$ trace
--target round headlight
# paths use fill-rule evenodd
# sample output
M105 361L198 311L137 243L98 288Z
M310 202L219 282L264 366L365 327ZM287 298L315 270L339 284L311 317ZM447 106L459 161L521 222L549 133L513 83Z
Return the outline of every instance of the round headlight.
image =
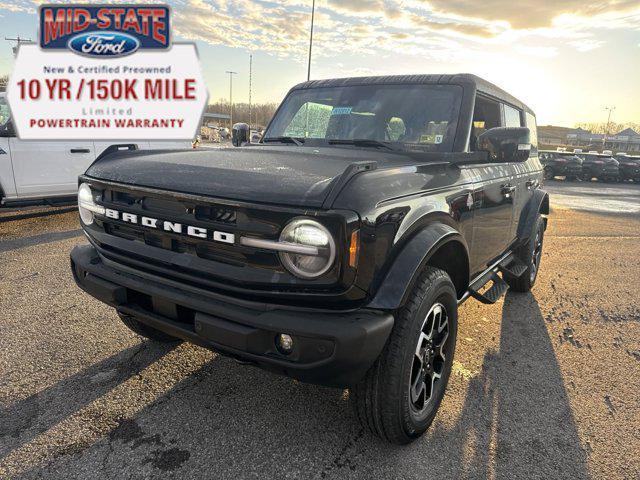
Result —
M78 204L79 212L82 222L87 225L91 225L94 220L94 213L104 214L105 210L104 207L97 205L94 200L93 193L89 185L83 182L78 189Z
M296 219L287 224L280 236L280 242L295 244L306 247L315 247L315 254L284 252L279 253L283 265L293 274L302 278L316 278L327 272L331 267L335 259L335 242L329 231L322 224L310 219Z

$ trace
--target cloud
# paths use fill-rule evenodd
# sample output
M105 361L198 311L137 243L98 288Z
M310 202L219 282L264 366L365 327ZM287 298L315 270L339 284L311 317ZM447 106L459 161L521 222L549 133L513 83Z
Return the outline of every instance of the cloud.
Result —
M601 40L589 39L583 39L581 40L577 40L569 42L571 46L580 52L588 52L599 48L603 46L605 42Z
M516 47L516 51L517 51L523 54L547 59L555 57L558 55L558 50L556 47L542 46L533 46L521 45Z
M314 55L328 57L346 53L362 55L418 55L423 59L461 57L458 47L470 51L474 46L513 49L529 55L547 58L557 55L555 45L559 40L580 52L591 51L604 45L597 35L600 30L627 29L640 30L640 3L636 0L559 0L552 2L540 0L397 0L316 0L316 11L314 36L319 46ZM173 9L174 34L183 38L202 41L214 45L222 45L260 51L276 56L305 61L308 43L311 3L307 0L253 0L248 4L230 0L168 0ZM0 10L34 12L38 4L47 0L5 0L0 6ZM105 0L93 0L89 3L103 3Z
M534 0L523 0L517 1L509 0L426 0L424 3L432 8L434 12L455 14L470 18L475 18L489 20L503 20L509 23L514 29L527 29L551 26L555 18L563 14L572 14L586 17L614 13L622 15L639 9L638 0L596 0L589 2L582 0L558 0L554 1Z

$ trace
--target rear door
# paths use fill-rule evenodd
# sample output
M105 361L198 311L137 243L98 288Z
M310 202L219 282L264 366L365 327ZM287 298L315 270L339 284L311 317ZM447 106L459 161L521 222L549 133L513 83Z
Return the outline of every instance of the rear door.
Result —
M535 117L531 117L535 120L533 128L529 127L532 132L532 145L535 143L536 149L534 153L532 148L532 152L528 161L520 163L513 163L509 165L512 172L512 185L516 188L513 194L514 212L514 216L511 224L509 236L509 244L515 240L517 235L517 228L521 214L526 206L532 195L535 185L533 178L537 171L534 164L533 158L537 156L537 139L534 143L533 136L537 137L536 132ZM518 127L527 126L523 111L508 104L502 104L504 120L504 126L509 127Z
M473 211L473 240L471 248L471 267L473 274L481 271L493 260L506 250L511 240L514 214L514 193L516 189L514 178L513 164L505 163L491 163L480 165L472 165L466 168L474 180ZM483 132L491 128L503 126L504 122L501 104L497 101L478 94L474 110L473 125L470 142L470 150L475 151L477 147L477 137Z

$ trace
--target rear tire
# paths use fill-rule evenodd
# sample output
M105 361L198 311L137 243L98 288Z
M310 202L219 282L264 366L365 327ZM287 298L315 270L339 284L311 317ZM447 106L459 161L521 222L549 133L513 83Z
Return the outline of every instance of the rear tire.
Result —
M517 257L527 265L526 271L518 277L513 276L505 273L503 277L505 281L509 284L510 289L517 292L528 292L533 288L539 272L544 238L544 220L539 214L530 236L529 240L515 252Z
M421 274L406 303L396 314L394 327L382 353L362 380L351 389L351 399L360 423L375 435L395 444L406 444L420 437L428 428L434 419L443 398L452 367L457 331L457 299L455 287L446 272L428 265Z
M140 322L135 317L118 313L119 316L123 323L132 331L137 334L146 338L160 343L171 344L182 342L182 340L176 337L174 337Z

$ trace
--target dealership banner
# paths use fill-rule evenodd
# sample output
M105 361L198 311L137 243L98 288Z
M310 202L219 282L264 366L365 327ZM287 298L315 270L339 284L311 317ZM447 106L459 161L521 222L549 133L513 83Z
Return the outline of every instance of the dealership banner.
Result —
M70 5L59 4L40 6L39 44L24 44L20 46L7 91L7 96L18 136L24 140L61 139L157 139L190 140L196 135L202 113L207 102L207 93L195 45L191 43L171 43L171 10L165 5Z

